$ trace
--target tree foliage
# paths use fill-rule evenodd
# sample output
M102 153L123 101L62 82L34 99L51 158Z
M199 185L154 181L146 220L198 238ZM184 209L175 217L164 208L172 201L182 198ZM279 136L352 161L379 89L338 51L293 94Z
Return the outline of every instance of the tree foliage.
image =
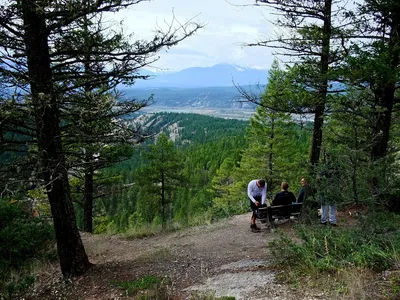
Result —
M100 13L113 12L143 1L126 0L120 1L71 0L62 2L24 1L11 1L3 6L0 14L1 54L0 70L2 83L6 88L13 88L13 95L4 97L1 103L2 131L2 144L6 150L16 142L12 139L15 132L29 145L37 146L37 156L40 162L34 177L42 177L50 201L62 273L67 277L84 273L90 265L77 229L68 180L68 166L66 158L66 143L76 142L71 128L83 128L88 122L81 124L83 119L76 116L69 117L72 112L79 107L84 114L82 100L91 100L89 93L95 90L101 94L113 89L120 83L131 83L143 77L137 74L138 69L157 59L156 53L165 48L171 47L191 35L202 26L189 21L176 27L172 25L165 31L159 30L151 41L138 41L132 44L119 33L108 39L101 30L101 23L93 22L96 33L92 35L89 29L91 21L100 18ZM107 110L116 118L139 108L144 105L131 102L120 103L114 102L113 108ZM103 116L95 115L99 122L104 121ZM20 139L16 141L22 150ZM94 101L85 101L90 106ZM77 30L82 24L84 30ZM3 109L9 109L7 114ZM89 136L85 141L90 142Z

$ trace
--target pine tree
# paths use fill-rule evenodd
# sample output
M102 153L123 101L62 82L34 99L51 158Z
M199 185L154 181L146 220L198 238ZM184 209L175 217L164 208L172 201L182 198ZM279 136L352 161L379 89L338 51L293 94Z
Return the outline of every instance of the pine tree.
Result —
M276 53L287 56L292 64L293 84L298 86L302 92L307 91L309 95L303 99L303 104L291 110L294 111L314 114L313 133L310 160L311 166L316 166L319 161L322 147L323 127L326 110L329 100L330 86L331 81L335 79L335 74L334 70L345 54L342 45L347 43L347 34L346 29L341 23L339 12L344 10L339 1L329 0L308 1L300 0L257 0L257 2L272 7L279 16L276 25L285 29L274 39L269 39L250 44L250 46L265 46L281 50Z
M10 1L3 5L0 13L1 53L0 78L3 84L15 89L14 98L19 97L14 101L6 98L1 104L1 115L3 123L2 136L2 144L6 146L14 141L12 132L27 136L25 144L37 145L39 163L38 176L42 176L50 202L57 242L58 253L62 272L65 277L74 276L84 273L90 265L78 232L70 191L64 141L67 137L63 135L66 115L75 104L76 96L81 88L91 84L107 91L121 83L132 81L138 78L136 71L150 61L147 59L164 48L172 46L194 33L200 26L190 22L179 26L175 31L172 26L165 32L159 31L151 41L137 42L134 49L127 52L98 52L104 63L121 62L121 64L115 64L104 73L88 76L87 70L79 65L81 57L88 51L84 48L57 47L57 45L73 45L75 41L62 39L63 34L70 35L82 19L104 12L113 12L141 2L141 0L106 1L72 0L61 2L51 2L32 0L20 1ZM5 111L9 106L14 115L18 112L18 117L7 118ZM124 112L129 105L121 104L116 116Z
M183 184L184 180L181 174L183 167L183 161L175 147L173 142L168 140L168 137L163 133L158 136L155 145L149 145L148 150L143 153L144 157L149 162L142 172L142 175L140 180L141 186L145 186L150 193L156 196L159 201L163 229L166 228L167 219L171 212L171 207L173 203L173 193Z

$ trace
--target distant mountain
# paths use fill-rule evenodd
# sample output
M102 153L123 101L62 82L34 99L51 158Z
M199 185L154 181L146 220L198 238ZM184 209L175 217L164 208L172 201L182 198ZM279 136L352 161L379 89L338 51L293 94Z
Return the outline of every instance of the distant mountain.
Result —
M196 67L188 68L178 72L172 73L155 73L144 69L143 74L153 76L147 80L138 80L132 88L185 88L214 87L224 87L238 85L254 85L261 84L265 85L267 82L268 72L269 71L242 67L228 64L218 64L211 67Z
M122 93L123 98L128 98L147 99L153 94L153 101L152 106L175 108L186 108L201 109L205 108L212 109L247 109L254 110L255 105L240 100L240 94L236 87L205 87L201 88L149 88L145 89L133 88L122 90L123 94ZM245 90L250 90L254 93L262 93L264 86L254 87L246 86L242 86Z

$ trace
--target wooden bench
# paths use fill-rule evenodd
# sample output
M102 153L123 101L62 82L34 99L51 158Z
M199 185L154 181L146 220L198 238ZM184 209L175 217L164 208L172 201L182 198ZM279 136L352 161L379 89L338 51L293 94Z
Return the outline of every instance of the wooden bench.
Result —
M267 226L272 232L275 228L275 223L274 225L275 220L290 219L297 219L301 213L302 203L296 203L292 204L286 205L271 206L261 207L257 209L256 219Z

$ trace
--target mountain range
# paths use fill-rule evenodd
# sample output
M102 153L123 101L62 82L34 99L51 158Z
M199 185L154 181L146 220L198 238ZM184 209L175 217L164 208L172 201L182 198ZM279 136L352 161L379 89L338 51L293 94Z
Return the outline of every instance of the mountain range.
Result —
M141 74L150 76L149 80L138 80L131 88L135 89L140 88L189 88L212 87L225 87L237 85L241 86L246 85L264 85L267 83L268 75L268 71L258 69L242 67L236 65L226 64L218 64L211 67L194 67L185 69L178 72L161 73L157 73L146 70L143 70Z
M139 100L144 100L152 97L151 105L160 107L183 108L194 108L198 109L202 108L235 109L253 109L254 105L248 102L244 102L239 91L238 91L236 87L204 87L200 88L162 88L140 89L133 89L123 90L122 96L127 99L131 98L135 98ZM249 86L242 86L243 89L255 91L255 87ZM257 87L260 94L262 91L262 87Z
M122 95L122 99L134 99L143 100L152 98L152 100L146 108L141 111L153 112L162 111L185 112L192 112L228 118L248 119L254 113L255 105L241 99L241 94L236 86L240 86L243 89L252 93L260 94L264 91L267 81L268 71L241 67L227 64L219 64L211 67L196 67L185 69L179 72L173 73L155 73L145 70L140 74L152 76L147 80L139 80L132 86L120 88Z

